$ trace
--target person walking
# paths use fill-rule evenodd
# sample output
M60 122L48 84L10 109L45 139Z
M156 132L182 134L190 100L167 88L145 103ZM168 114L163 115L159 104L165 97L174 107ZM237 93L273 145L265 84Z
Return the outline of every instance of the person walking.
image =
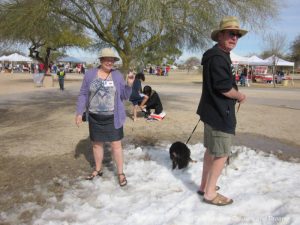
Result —
M218 28L211 33L211 39L217 42L215 46L205 52L202 59L203 71L203 83L201 99L197 109L197 113L204 124L204 145L206 149L204 155L202 177L200 186L197 193L203 196L203 202L220 206L233 203L233 200L216 192L219 188L216 184L227 160L231 152L231 144L232 138L235 133L236 124L235 106L237 101L240 104L245 102L246 96L238 90L235 78L235 73L233 65L230 58L230 51L235 48L239 39L248 32L240 27L239 22L237 18L232 16L227 16L222 19Z
M117 70L113 69L114 63L119 60L111 48L103 48L100 52L100 66L87 71L84 77L78 98L75 122L78 127L82 122L82 114L86 111L88 116L89 132L92 143L93 152L95 163L95 170L85 179L91 180L98 176L102 176L103 172L102 168L102 164L104 152L103 147L105 142L110 142L113 156L116 164L119 185L124 187L127 183L126 177L123 171L123 153L121 141L124 135L123 132L123 126L126 116L125 109L123 101L128 99L131 93L134 79L134 75L129 73L125 81L122 74Z
M65 74L64 67L62 66L60 66L59 71L57 73L59 84L61 92L62 91L64 91L64 82Z

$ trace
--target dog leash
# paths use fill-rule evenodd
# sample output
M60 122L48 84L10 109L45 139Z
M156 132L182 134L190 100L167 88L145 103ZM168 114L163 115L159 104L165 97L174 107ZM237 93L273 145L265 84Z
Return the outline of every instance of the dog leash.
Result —
M196 129L201 119L199 119L191 134L186 142L187 145L188 143Z
M202 119L199 119L191 134L186 142L187 145L188 143L196 129L198 125L201 120ZM237 110L238 111L236 112L237 114L240 108L241 104L239 103Z

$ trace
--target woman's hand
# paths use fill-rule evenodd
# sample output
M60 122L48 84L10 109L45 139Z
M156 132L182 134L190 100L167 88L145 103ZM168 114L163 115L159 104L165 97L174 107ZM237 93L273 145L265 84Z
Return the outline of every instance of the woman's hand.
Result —
M135 76L133 72L129 72L127 75L126 79L127 81L127 85L131 87L133 84L133 82L135 78Z
M79 126L82 122L82 115L76 115L75 119L75 123L77 126L78 128Z

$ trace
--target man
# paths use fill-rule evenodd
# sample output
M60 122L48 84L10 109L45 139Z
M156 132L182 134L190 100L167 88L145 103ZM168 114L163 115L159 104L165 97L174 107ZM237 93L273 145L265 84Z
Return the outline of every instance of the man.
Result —
M240 104L245 102L246 97L243 93L239 92L236 84L234 68L230 58L230 51L236 46L238 39L246 34L246 30L240 29L238 21L236 17L228 16L221 21L219 29L215 30L211 33L211 38L218 43L212 48L205 52L202 59L203 71L203 86L201 99L197 111L197 113L204 124L204 145L206 148L204 159L201 184L197 194L203 195L203 201L207 203L220 206L230 204L234 201L216 192L219 188L216 184L230 153L231 143L232 138L235 133L236 124L235 107L236 101Z

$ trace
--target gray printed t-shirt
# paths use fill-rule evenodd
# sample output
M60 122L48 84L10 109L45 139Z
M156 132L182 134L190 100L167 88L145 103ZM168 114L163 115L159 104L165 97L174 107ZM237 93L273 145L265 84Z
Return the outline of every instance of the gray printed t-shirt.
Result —
M112 79L111 74L107 77L106 81L102 79L98 77L97 77L93 80L90 86L90 96L89 103L90 101L89 110L92 113L99 114L112 115L114 110L114 104L115 98L116 88Z

